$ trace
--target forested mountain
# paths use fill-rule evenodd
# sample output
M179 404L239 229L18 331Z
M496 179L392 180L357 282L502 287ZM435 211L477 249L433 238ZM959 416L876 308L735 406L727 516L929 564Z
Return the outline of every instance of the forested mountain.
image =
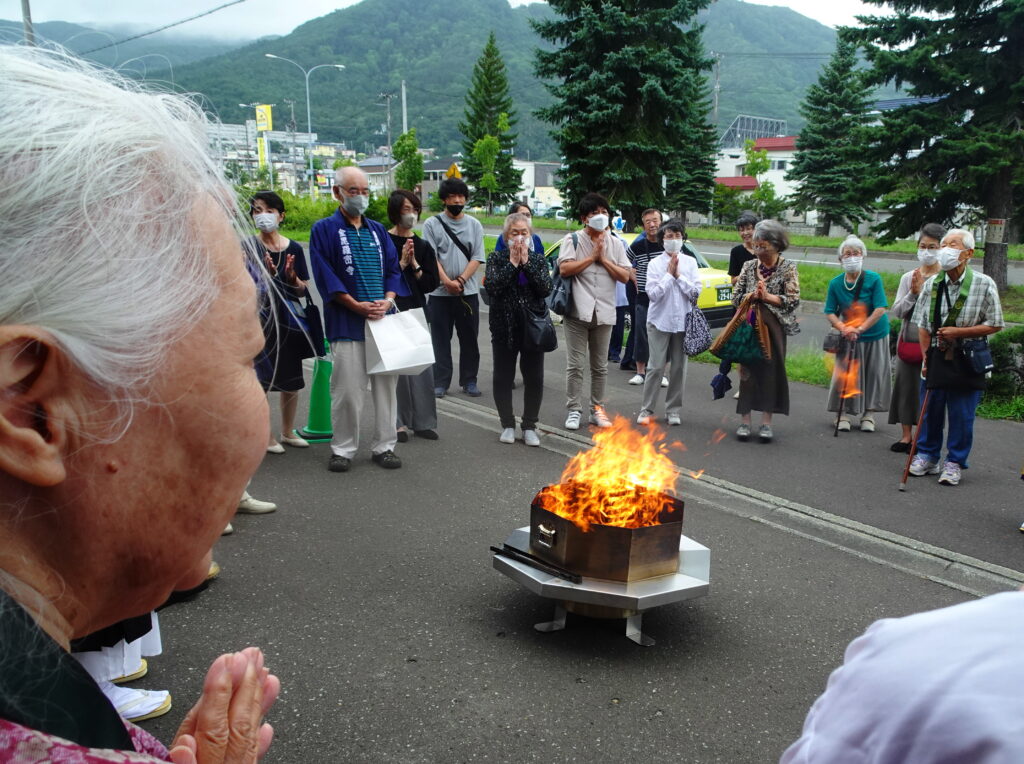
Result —
M544 44L531 28L528 19L549 17L551 10L544 2L512 8L506 0L366 0L309 22L280 37L264 39L188 65L174 64L174 81L179 89L203 93L210 109L226 122L241 122L253 113L237 105L257 101L275 104L275 127L282 130L290 118L285 99L294 99L297 129L305 129L305 79L295 66L266 58L266 52L289 58L307 67L323 63L345 63L345 71L321 69L310 77L314 129L325 139L344 141L360 152L387 142L380 129L386 115L380 93L398 93L403 79L407 82L409 125L416 127L419 144L446 153L461 149L458 128L474 63L492 29L508 69L511 92L519 114L517 155L523 158L556 159L547 126L533 116L533 110L550 102L548 93L533 74L533 51ZM705 49L722 54L718 127L724 130L737 113L784 118L794 135L802 125L797 106L834 48L835 31L785 8L754 5L737 0L718 0L703 15ZM392 138L401 132L401 105L398 97L392 99ZM171 79L157 70L159 59L147 59L149 78ZM129 44L119 47L120 62L129 57ZM48 24L39 24L40 31L54 38Z
M237 41L213 39L176 34L159 33L154 35L111 46L84 56L98 63L117 68L133 76L156 76L171 81L165 59L170 61L176 75L179 66L224 53L241 45ZM47 41L58 43L72 51L80 54L127 38L140 31L133 28L96 29L72 23L53 21L34 24L36 36L42 45ZM0 42L19 43L24 35L22 22L0 20Z

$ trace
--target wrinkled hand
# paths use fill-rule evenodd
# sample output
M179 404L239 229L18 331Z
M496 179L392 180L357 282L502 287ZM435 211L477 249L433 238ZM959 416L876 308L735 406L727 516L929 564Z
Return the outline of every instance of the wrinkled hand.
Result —
M400 265L403 269L412 264L414 255L414 244L411 238L407 240L403 246L400 258Z
M273 740L273 728L261 721L280 693L280 681L265 668L263 652L253 646L238 653L223 655L214 661L206 676L201 697L182 723L170 748L170 760L175 764L226 764L255 762L264 756Z
M449 294L454 295L461 295L463 291L463 287L460 282L446 278L444 281L444 285Z
M759 301L766 301L768 294L764 279L760 279L753 293L753 299Z
M514 265L524 265L528 262L529 250L525 242L521 241L516 241L511 245L510 252L510 262Z
M264 264L267 271L271 277L275 277L277 274L277 269L272 258L269 253L264 253Z
M300 280L297 275L294 268L295 256L290 254L285 257L284 276L287 283L295 287L300 286Z
M919 294L922 288L924 282L924 278L919 269L915 269L912 273L911 280L910 289L913 294Z
M856 329L848 327L844 327L841 331L843 338L850 342L856 342L859 337L859 333Z
M605 243L606 239L603 235L595 242L592 253L592 257L595 263L602 263L604 256Z
M678 268L679 262L678 257L678 253L673 253L670 257L669 263L667 267L667 272L674 278L678 278Z

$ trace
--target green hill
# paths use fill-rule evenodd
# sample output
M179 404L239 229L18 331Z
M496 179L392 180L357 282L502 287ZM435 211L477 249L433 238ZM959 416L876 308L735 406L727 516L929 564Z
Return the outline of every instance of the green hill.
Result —
M323 139L347 142L352 148L364 152L387 141L380 130L386 114L380 93L399 93L401 80L407 83L409 124L416 127L420 145L448 153L460 150L458 129L473 65L493 29L507 66L519 117L517 155L523 158L555 159L555 149L547 133L549 127L531 114L550 100L547 92L533 74L533 52L542 43L527 21L552 14L545 2L512 8L506 0L366 0L306 23L286 35L262 40L188 64L174 65L174 81L179 89L202 93L210 109L226 122L239 123L253 114L237 104L255 102L275 103L275 127L283 127L289 118L283 101L293 98L298 129L305 129L305 96L303 75L290 64L265 58L266 53L287 57L307 67L323 63L344 63L345 71L319 70L310 77L314 129ZM813 82L834 46L834 30L787 9L749 4L738 0L717 0L700 18L706 25L704 40L707 50L722 53L718 127L723 130L738 113L787 119L792 133L803 124L796 110L806 88ZM392 138L401 132L401 99L392 99ZM155 59L150 59L148 77L168 80ZM120 61L127 59L130 44L120 47Z
M178 67L223 53L238 46L238 42L176 34L161 33L124 43L120 43L84 56L98 63L120 69L131 76L156 76L170 81L167 64L163 57L169 60L176 76ZM125 39L135 33L133 29L98 29L61 21L38 23L34 25L37 38L42 45L47 41L57 43L79 54ZM22 22L0 20L0 42L20 42L23 36Z

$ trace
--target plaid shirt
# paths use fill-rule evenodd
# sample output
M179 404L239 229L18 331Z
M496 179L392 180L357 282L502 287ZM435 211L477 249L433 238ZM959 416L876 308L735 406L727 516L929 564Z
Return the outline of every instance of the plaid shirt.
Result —
M981 273L974 272L973 280L962 309L955 322L956 327L969 327L981 325L1003 328L1004 322L998 292L993 279ZM934 333L933 320L934 307L932 301L937 278L946 275L941 273L929 278L924 284L913 313L912 322L929 333ZM944 323L952 305L957 301L962 281L968 272L966 267L959 281L947 281L948 302L940 293L934 295L940 302L940 317Z

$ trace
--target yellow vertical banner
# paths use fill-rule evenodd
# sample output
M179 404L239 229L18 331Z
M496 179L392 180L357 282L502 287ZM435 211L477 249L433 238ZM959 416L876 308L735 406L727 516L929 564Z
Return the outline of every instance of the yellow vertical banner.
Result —
M258 159L258 164L261 169L267 166L267 154L266 147L267 141L266 137L257 137Z
M272 117L272 105L268 104L260 104L255 106L256 122L256 128L258 132L273 130Z

